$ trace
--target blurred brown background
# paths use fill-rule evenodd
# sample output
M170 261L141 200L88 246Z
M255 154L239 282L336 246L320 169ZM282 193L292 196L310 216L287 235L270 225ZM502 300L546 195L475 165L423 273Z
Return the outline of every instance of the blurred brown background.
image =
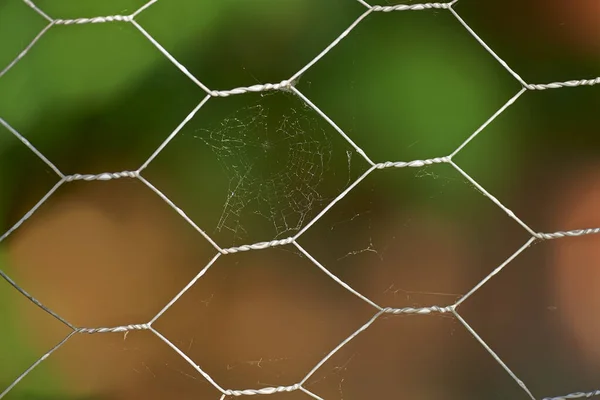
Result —
M142 174L224 248L294 235L368 167L365 161L321 118L291 93L263 93L211 99ZM346 132L375 162L441 157L452 152L521 88L446 9L414 12L374 13L302 77L296 86ZM76 326L97 327L147 322L217 254L215 248L140 181L125 179L111 182L77 182L63 185L27 222L0 244L1 269L41 302ZM53 27L16 66L0 79L0 117L17 129L66 174L136 170L205 96L129 23ZM297 240L321 265L380 306L446 306L455 302L528 240L526 232L447 164L424 168L375 171ZM327 353L372 317L376 310L338 285L291 245L222 257L154 326L227 390L292 384L301 380ZM530 247L458 309L466 320L538 398L597 389L600 358L598 310L599 237L591 236L543 242ZM600 227L599 86L525 93L454 158L457 164L537 232ZM299 70L364 12L364 7L352 0L159 1L137 18L141 25L210 89L280 82ZM312 374L305 387L325 399L403 398L412 399L527 399L524 392L453 316L430 316L383 316ZM219 399L221 394L160 339L146 331L114 334L76 335L11 390L7 399ZM490 47L530 84L599 77L600 4L595 0L459 1L454 8ZM3 281L0 285L0 391L70 332ZM0 128L0 234L15 224L59 179L7 130ZM44 28L44 21L20 0L0 2L0 71ZM131 13L145 2L134 0L88 1L84 5L62 0L35 3L55 19ZM303 392L270 395L275 400L309 399Z

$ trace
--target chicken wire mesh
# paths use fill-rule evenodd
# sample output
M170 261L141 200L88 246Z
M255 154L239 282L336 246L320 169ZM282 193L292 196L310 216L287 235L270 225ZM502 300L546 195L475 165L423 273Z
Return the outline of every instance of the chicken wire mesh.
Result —
M0 270L0 275L13 287L37 306L70 329L70 333L28 368L0 393L0 398L7 396L20 381L76 335L123 333L142 330L151 332L188 363L199 374L219 391L221 400L230 396L263 395L300 391L315 399L323 399L319 395L308 389L306 384L318 370L350 342L367 330L384 315L449 315L457 320L522 389L530 399L540 399L479 334L459 312L460 306L508 265L533 245L539 242L600 233L600 228L589 228L551 232L537 232L456 163L455 157L499 116L516 102L525 92L572 88L600 84L600 78L544 83L527 83L461 18L455 7L459 2L388 5L371 5L364 1L357 0L366 10L356 20L321 52L288 79L275 83L258 84L226 90L213 90L208 87L169 52L137 19L159 0L151 0L131 14L63 19L52 17L30 0L22 0L30 9L45 19L46 25L24 50L0 72L0 79L25 58L40 39L57 26L93 24L130 24L191 81L207 94L138 169L94 174L66 174L8 122L0 117L0 123L54 172L59 180L22 218L0 237L1 243L30 218L61 187L75 181L108 181L126 179L140 180L211 244L216 254L200 272L148 322L109 327L81 327L73 324L35 298L35 293L29 293L6 273ZM339 44L369 16L379 13L414 12L439 12L449 13L520 85L521 89L474 132L448 155L408 161L375 161L331 118L296 87L300 78ZM297 220L290 223L286 217L274 222L278 237L270 241L226 247L222 247L174 201L145 177L144 172L193 118L209 103L224 98L251 93L269 93L284 92L298 99L330 125L337 133L368 165L365 171L350 180L349 184L315 215L310 217L293 198L285 198L293 205L287 213L296 215ZM354 288L332 272L299 243L299 239L368 177L387 169L423 169L436 164L447 164L526 231L529 236L527 241L468 292L451 304L396 308L377 303ZM372 307L372 315L366 322L329 352L307 371L302 379L290 385L237 389L227 388L221 385L183 350L155 327L155 322L187 293L209 270L219 259L236 253L262 250L287 245L291 245L338 285ZM235 147L220 148L218 144L228 139L226 133L210 131L208 139L202 139L216 152L217 157L239 160L244 158L244 149L237 151ZM324 151L318 146L326 137L317 135L296 148L298 152L310 152L324 158ZM597 389L542 398L546 400L586 398L600 395ZM297 169L269 181L272 188L283 187L282 180L302 177L303 165ZM228 198L220 224L228 227L227 215L238 213L243 206ZM228 171L235 176L232 194L246 190L238 169ZM275 190L275 202L288 195L284 190ZM271 146L269 141L259 141L255 145L267 149ZM323 199L306 197L310 205ZM233 130L248 125L247 121L233 126ZM309 192L311 186L307 184L299 190ZM313 179L316 173L312 172L305 179ZM260 123L260 119L253 117L251 123ZM250 181L244 184L252 186L259 183ZM288 132L291 128L287 126L281 132ZM295 230L291 236L284 235ZM243 140L254 140L248 136Z

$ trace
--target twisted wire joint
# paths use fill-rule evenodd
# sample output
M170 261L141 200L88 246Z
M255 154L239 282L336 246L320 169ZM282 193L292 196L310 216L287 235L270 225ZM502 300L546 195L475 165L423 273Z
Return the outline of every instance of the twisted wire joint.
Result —
M234 247L226 249L222 249L221 254L231 254L239 252L254 250L259 250L269 248L271 247L284 245L292 243L295 239L293 237L289 237L285 239L257 243L249 245L245 245L237 247Z
M589 229L584 229L568 231L560 231L552 233L536 233L536 237L540 239L555 239L567 237L574 237L600 233L600 228L591 228Z
M600 84L600 77L596 77L598 78L592 79L573 80L562 82L556 82L545 84L526 84L525 87L530 90L541 90L562 88L567 87L590 86Z
M453 311L454 307L452 306L441 307L439 306L430 306L432 307L412 308L414 307L396 308L385 307L383 310L384 313L397 315L400 314L417 314L424 315L422 314L441 313L448 313Z
M391 6L386 6L376 5L371 7L372 11L382 12L403 11L416 11L430 9L447 9L451 8L452 3L425 3L421 4L417 4L409 5L403 4Z
M92 174L75 174L67 176L64 178L66 182L79 181L77 180L92 181L106 181L123 178L138 178L138 171L123 171L121 172L110 173Z
M131 22L133 19L133 17L128 15L116 15L112 16L104 16L89 18L65 19L57 19L52 22L56 25L62 25L89 24L115 22Z
M285 80L275 84L266 83L268 84L259 84L247 87L240 87L229 90L219 91L211 91L210 95L214 97L227 97L231 95L244 94L244 93L255 92L271 91L278 90L288 90L294 85L292 81Z
M564 400L571 399L586 398L590 398L596 396L600 396L600 390L593 390L595 391L587 392L578 392L569 394L565 396L551 397L541 399L543 400Z
M443 163L449 162L450 158L448 157L440 157L436 158L423 160L415 160L407 162L400 161L396 162L385 162L376 164L375 167L378 169L393 168L416 167L422 167L428 165Z
M114 327L87 328L80 328L76 331L79 333L93 334L98 333L112 333L125 332L135 330L149 330L149 324L133 324L131 325L120 326Z
M302 386L299 384L293 384L295 385L288 386L270 387L259 389L232 390L225 390L223 393L226 395L232 396L255 395L266 395L275 393L288 392L292 392L297 390Z

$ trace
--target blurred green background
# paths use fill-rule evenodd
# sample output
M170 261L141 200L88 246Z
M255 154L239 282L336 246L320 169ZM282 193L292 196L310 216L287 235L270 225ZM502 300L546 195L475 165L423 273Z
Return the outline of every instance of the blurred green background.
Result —
M211 99L143 173L222 248L292 236L366 169L366 162L322 119L293 94L277 92ZM445 9L414 12L372 13L344 40L302 76L296 86L377 162L432 158L448 155L521 89L519 84ZM65 174L136 170L206 95L153 46L131 23L53 26L13 68L0 78L0 117L25 137ZM267 0L233 1L159 0L135 20L209 89L222 90L287 79L309 62L366 10L359 2L350 0ZM597 165L600 148L600 93L598 86L525 93L456 157L457 163L536 231L585 228L594 224L593 214L582 226L558 226L555 220L557 182L565 183L582 168ZM600 73L600 12L595 2L541 1L458 1L456 10L493 50L530 84L597 77ZM527 237L449 167L443 165L419 170L393 170L381 174L401 174L403 179L361 184L352 200L382 215L372 221L386 222L400 208L410 216L425 211L457 222L477 259L464 269L468 283L458 285L463 293L521 245ZM58 180L54 173L3 126L0 130L0 234L10 229ZM593 380L580 372L588 367L562 368L580 361L568 343L558 335L536 347L518 340L507 349L534 348L520 368L539 371L530 378L544 395L559 395L561 390L576 391ZM22 334L12 288L0 282L0 392L40 354ZM20 0L3 0L0 4L0 70L7 66L48 23ZM145 3L138 0L98 1L40 0L35 3L51 17L62 19L131 13ZM70 377L47 367L18 385L7 398L66 398ZM548 304L545 270L512 288L522 300L545 309ZM350 201L322 235L307 235L307 249L324 241L329 227L361 213ZM343 234L328 238L320 260L359 237L352 226ZM481 383L472 386L467 398L509 398L487 396L486 377L477 378L477 368L461 370ZM526 313L514 318L523 328L542 333L546 324ZM19 276L18 263L1 258L2 271ZM555 359L539 361L557 343L564 347ZM515 385L496 371L490 375L501 387ZM476 314L485 321L490 303L483 302ZM12 235L0 245L0 255L10 250ZM506 224L495 230L496 220Z

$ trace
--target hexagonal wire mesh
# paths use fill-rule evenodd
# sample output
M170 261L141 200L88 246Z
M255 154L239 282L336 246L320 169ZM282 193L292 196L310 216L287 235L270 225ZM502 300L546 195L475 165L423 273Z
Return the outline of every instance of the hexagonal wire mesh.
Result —
M45 19L47 24L22 52L0 72L0 79L27 55L40 39L57 25L106 24L130 24L188 78L207 94L202 100L137 170L92 174L66 174L5 120L0 117L0 123L51 169L59 180L29 212L0 237L0 243L27 221L60 187L75 181L107 181L121 179L132 179L141 181L175 211L214 247L216 254L204 268L170 301L150 321L121 326L105 327L84 327L76 326L37 300L6 273L0 270L0 275L22 295L70 329L70 333L26 370L0 393L0 398L4 397L28 374L76 335L85 334L105 334L143 330L151 332L187 362L221 393L221 400L229 396L264 395L285 392L301 391L316 399L322 399L306 387L306 383L322 366L351 341L370 327L383 315L430 314L446 314L454 317L507 373L512 377L531 399L537 399L528 387L477 333L459 312L460 305L499 273L522 253L538 242L600 233L600 228L550 232L537 232L481 185L454 161L455 157L494 120L512 105L526 92L570 88L600 84L600 78L547 83L527 83L498 55L491 49L461 17L454 7L460 0L443 3L406 4L385 6L371 5L362 0L357 0L365 9L364 13L357 19L320 53L288 79L275 83L259 84L227 90L213 90L205 85L155 39L138 21L138 17L159 0L151 0L131 14L69 19L54 19L30 0L22 0L30 9ZM144 177L144 171L205 105L220 98L254 93L282 91L295 96L327 122L368 164L367 170L356 178L318 213L291 236L268 241L225 248L220 246L173 201ZM408 161L374 161L322 110L297 88L298 80L365 20L367 16L379 13L414 12L431 12L437 10L448 13L521 85L521 89L450 154ZM298 239L337 204L356 188L366 178L383 170L407 168L420 169L437 164L447 164L524 229L530 237L522 246L469 291L452 304L395 308L380 304L359 292L333 273L299 243ZM197 364L180 348L155 328L154 323L203 277L218 259L236 253L254 251L285 245L293 246L332 280L370 306L374 310L368 321L334 348L305 374L301 380L291 385L240 389L224 388ZM600 390L547 397L543 400L585 398L600 395Z

